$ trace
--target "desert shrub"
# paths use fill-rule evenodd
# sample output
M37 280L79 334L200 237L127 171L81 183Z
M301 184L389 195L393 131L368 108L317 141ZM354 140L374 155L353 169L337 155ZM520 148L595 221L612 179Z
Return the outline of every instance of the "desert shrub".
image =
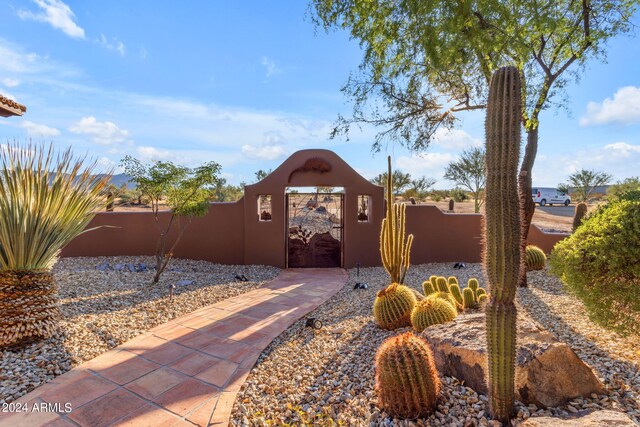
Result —
M451 189L450 194L451 198L456 202L461 202L468 199L468 195L467 194L464 190L459 188L456 188L452 190Z
M593 320L624 334L640 334L640 257L640 201L621 200L604 205L588 216L574 234L556 245L550 256L551 271L562 279L566 286L580 298L588 309Z
M624 195L630 192L636 192L640 195L640 177L630 177L609 186L607 193L607 199L612 201L620 199Z
M438 202L444 199L445 198L449 197L450 191L448 190L432 190L429 194L430 199L433 201Z

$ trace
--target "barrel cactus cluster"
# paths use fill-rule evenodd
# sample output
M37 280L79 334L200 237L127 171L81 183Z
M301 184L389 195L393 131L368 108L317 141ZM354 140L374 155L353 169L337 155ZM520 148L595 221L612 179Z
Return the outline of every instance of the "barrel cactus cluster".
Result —
M459 311L479 308L483 303L487 301L488 296L486 290L480 287L477 279L473 278L469 279L468 283L466 288L461 288L456 277L452 276L446 278L433 275L427 281L423 282L422 286L425 297L435 295L448 301Z
M440 380L434 362L433 354L428 344L420 338L409 332L387 339L377 351L375 362L376 372L376 388L379 406L391 416L412 419L428 416L436 407L441 388Z
M374 302L373 311L376 322L381 328L391 330L411 325L411 313L417 302L417 298L411 289L406 286L395 283L392 284L378 292Z
M450 300L440 297L435 294L432 294L416 304L411 313L411 324L416 332L421 332L428 327L433 325L446 323L453 320L457 317L458 312L455 306Z
M539 270L544 269L546 262L546 256L544 252L539 247L532 245L526 245L526 254L525 258L526 268L527 271Z

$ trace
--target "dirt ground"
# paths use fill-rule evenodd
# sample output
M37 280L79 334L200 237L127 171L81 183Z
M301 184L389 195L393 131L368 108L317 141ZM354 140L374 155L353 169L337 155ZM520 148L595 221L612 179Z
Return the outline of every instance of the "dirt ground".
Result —
M560 208L551 211L555 213L544 212L537 205L532 222L533 223L543 230L549 232L571 232L573 216L572 214L568 216L561 214ZM472 200L471 201L457 202L454 206L454 213L474 213L474 204ZM448 210L448 200L438 202L430 201L424 202L424 204L431 205L435 205L445 212ZM562 206L562 209L573 209L573 206L567 207Z

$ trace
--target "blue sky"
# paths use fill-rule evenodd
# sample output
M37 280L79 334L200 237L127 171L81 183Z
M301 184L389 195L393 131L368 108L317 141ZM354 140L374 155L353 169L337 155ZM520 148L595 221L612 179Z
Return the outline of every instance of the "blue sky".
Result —
M74 146L76 153L90 153L106 167L116 166L126 153L144 160L169 160L193 166L210 159L219 162L229 183L253 182L255 170L276 168L289 154L304 148L327 148L335 151L368 179L385 169L386 154L393 154L395 166L414 175L438 178L438 189L454 186L442 178L445 166L465 148L482 143L484 113L465 113L460 128L452 132L439 134L427 153L413 154L399 147L374 155L370 149L376 130L368 128L351 135L349 142L327 138L338 113L349 115L351 108L340 91L350 72L355 71L361 59L361 49L345 33L316 31L309 18L306 1L204 1L187 3L171 1L122 1L0 0L0 92L28 106L25 117L0 120L0 141L16 140L52 141L60 147ZM552 186L565 180L568 174L583 167L606 171L618 179L640 175L640 38L621 37L609 43L607 64L590 63L579 83L568 86L569 112L544 111L541 117L540 145L534 173L535 186ZM640 25L640 14L633 21Z

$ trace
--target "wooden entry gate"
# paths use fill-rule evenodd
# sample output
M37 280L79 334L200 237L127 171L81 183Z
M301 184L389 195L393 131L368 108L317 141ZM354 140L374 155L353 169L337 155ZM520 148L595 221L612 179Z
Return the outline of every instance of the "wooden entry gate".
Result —
M286 198L287 210L287 267L295 268L314 267L323 268L343 266L343 232L344 228L343 215L344 193L288 193Z

